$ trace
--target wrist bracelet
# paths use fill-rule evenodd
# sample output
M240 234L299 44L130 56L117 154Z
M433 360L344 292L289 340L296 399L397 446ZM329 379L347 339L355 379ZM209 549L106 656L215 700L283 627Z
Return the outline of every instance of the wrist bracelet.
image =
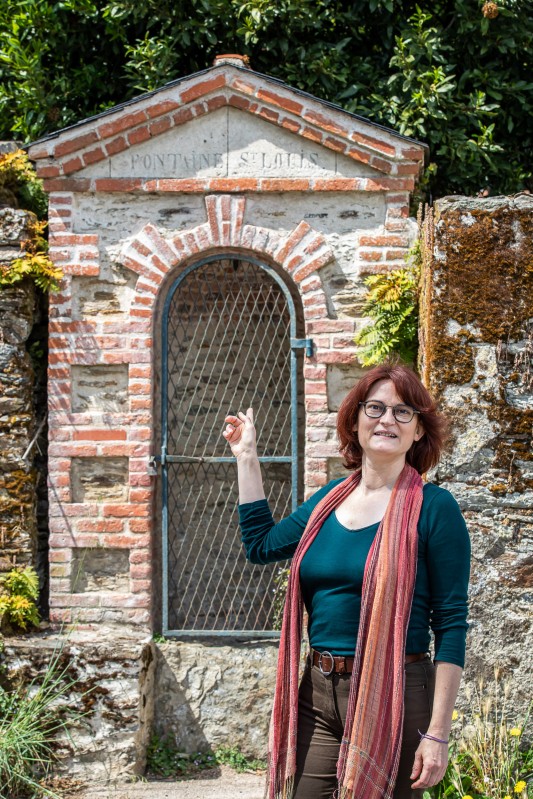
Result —
M418 731L421 739L425 738L436 742L444 744L448 744L450 740L447 740L441 739L426 733L422 733L419 729Z

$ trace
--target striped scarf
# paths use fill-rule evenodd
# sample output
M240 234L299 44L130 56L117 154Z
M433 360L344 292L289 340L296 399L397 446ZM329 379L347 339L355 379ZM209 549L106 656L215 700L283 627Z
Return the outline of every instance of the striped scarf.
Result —
M391 799L398 770L402 735L403 715L405 643L415 583L418 539L417 526L422 503L422 479L413 467L406 464L395 485L383 519L370 549L364 572L360 621L344 732L337 765L338 799ZM312 513L293 558L287 591L280 642L275 693L269 737L269 750L266 799L290 799L293 793L296 767L299 667L303 620L303 605L299 577L301 562L327 516L353 491L360 481L362 473L358 470L337 486L319 502Z

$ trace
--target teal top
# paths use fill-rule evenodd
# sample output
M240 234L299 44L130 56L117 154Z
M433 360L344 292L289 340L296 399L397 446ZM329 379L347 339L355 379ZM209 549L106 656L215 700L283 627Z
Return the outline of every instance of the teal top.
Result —
M467 595L470 565L470 541L466 526L457 503L449 492L431 483L425 483L423 490L423 502L418 524L418 560L413 602L407 633L406 654L424 652L430 648L430 627L435 634L435 659L464 666L465 642L467 627ZM315 649L339 655L354 655L358 630L364 569L370 547L379 527L378 523L359 529L348 529L341 524L333 511L326 519L302 560L300 574L302 593L309 618L308 627L310 645ZM290 516L275 524L266 499L238 506L243 541L248 559L253 563L264 564L292 557L312 511L317 504L340 480L335 480L319 490Z

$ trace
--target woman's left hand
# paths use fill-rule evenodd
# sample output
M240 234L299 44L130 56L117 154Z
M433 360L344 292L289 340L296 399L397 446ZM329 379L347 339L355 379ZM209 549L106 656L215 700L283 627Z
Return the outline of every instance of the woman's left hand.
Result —
M425 789L433 786L440 782L444 776L448 762L448 745L430 740L431 739L422 738L415 754L415 759L410 778L416 780L412 785L412 789Z

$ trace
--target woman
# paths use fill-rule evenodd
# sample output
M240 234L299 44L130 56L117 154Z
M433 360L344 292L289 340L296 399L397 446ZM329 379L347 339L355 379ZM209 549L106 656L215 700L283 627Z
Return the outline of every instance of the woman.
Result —
M447 491L422 480L420 475L438 462L443 442L443 422L431 397L414 372L402 365L383 365L370 370L347 395L338 413L337 431L349 478L329 482L287 519L275 525L264 495L256 447L252 410L226 418L225 436L237 460L241 527L248 558L258 564L293 557L284 613L274 704L269 741L268 796L301 799L391 799L414 799L443 778L448 758L448 735L464 662L470 548L468 534L457 503ZM308 632L311 650L299 690L297 686L303 603L308 611ZM435 662L429 658L430 626L435 636Z

